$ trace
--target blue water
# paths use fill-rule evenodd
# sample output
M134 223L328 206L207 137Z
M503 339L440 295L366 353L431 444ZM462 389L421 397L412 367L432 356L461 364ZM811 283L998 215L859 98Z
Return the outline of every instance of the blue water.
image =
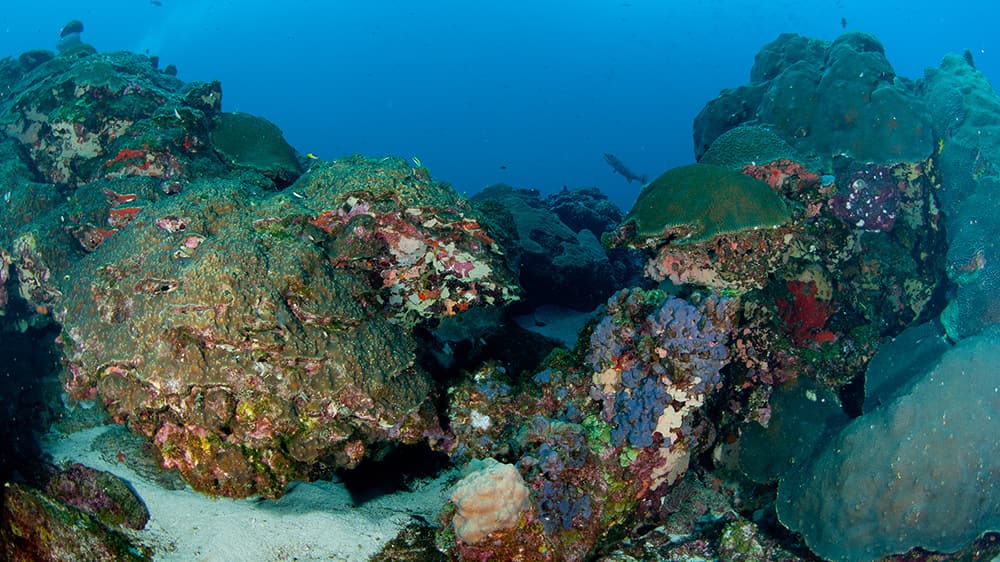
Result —
M660 0L574 1L345 1L163 0L160 6L145 0L56 0L43 3L6 2L0 15L0 57L53 46L63 23L75 17L86 24L83 39L101 51L130 50L160 55L162 65L175 63L183 80L222 80L225 110L260 114L277 123L296 149L328 158L354 153L417 156L435 176L470 194L497 181L550 192L564 187L598 186L627 210L640 189L637 183L628 184L603 162L602 152L615 153L635 172L653 177L672 167L692 161L691 122L702 106L722 89L746 83L754 52L786 31L832 40L845 29L870 32L881 40L898 74L915 79L948 52L972 51L978 68L996 83L1000 78L1000 42L982 1L776 1L727 0L676 2Z

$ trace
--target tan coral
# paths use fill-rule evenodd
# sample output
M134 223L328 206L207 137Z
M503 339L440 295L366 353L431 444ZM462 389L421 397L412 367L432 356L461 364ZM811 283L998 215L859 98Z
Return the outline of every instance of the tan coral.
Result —
M459 481L452 493L451 500L455 505L457 510L453 520L456 537L468 544L476 544L491 533L500 530L514 528L517 524L520 513L529 506L528 495L529 491L517 469L511 464L500 463L492 459L486 459L484 467L466 476Z

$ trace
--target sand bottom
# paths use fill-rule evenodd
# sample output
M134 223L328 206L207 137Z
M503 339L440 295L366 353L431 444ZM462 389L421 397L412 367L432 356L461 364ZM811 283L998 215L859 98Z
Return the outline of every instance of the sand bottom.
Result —
M43 448L57 464L76 462L117 475L127 481L147 505L151 517L144 531L127 531L136 541L151 548L157 561L273 561L288 560L363 561L374 555L406 525L418 517L433 521L447 500L453 476L450 472L414 485L412 491L385 495L356 506L348 490L340 483L326 481L296 484L280 500L213 498L191 490L167 490L145 479L122 464L107 462L90 444L110 426L101 426L70 434L52 433L43 440Z

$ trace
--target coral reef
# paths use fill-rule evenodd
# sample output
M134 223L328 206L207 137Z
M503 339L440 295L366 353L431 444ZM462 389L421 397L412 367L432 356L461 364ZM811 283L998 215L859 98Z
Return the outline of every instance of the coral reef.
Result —
M794 34L783 34L760 50L752 69L750 85L724 90L720 96L706 105L695 119L695 157L701 159L713 142L728 130L745 125L766 127L792 146L800 156L827 164L838 154L846 154L860 161L880 164L924 160L933 153L934 140L924 101L911 83L897 77L877 39L864 33L853 32L843 34L831 43ZM766 151L758 163L772 156Z
M328 477L411 450L469 467L435 522L417 521L384 554L390 558L439 555L462 560L706 559L737 560L812 558L867 560L919 547L954 552L957 559L996 554L997 502L986 483L996 471L995 384L996 265L997 99L968 59L951 55L917 83L897 78L877 39L849 32L831 43L787 34L761 49L747 85L722 92L695 119L696 164L669 170L645 188L625 217L598 189L583 188L550 195L495 184L468 201L421 166L393 157L300 158L272 123L252 115L222 112L219 83L183 83L147 56L98 52L78 39L82 26L70 25L59 55L38 51L0 61L0 326L5 351L40 333L57 340L67 407L77 410L60 428L103 418L122 425L94 440L99 456L176 490L185 483L210 495L279 497L290 482ZM142 529L149 515L125 483L79 464L3 487L3 557L142 559L149 554L109 528ZM588 312L582 334L554 342L508 321L516 314L555 304ZM3 405L11 420L35 407L39 424L50 422L49 403L34 396L42 380ZM20 458L38 452L16 442L5 450Z

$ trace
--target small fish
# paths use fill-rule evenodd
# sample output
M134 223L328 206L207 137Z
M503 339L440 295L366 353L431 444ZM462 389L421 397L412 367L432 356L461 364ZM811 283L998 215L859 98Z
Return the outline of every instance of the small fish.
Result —
M182 117L179 112L175 107L173 110L173 111L175 118L179 119L177 120L182 120Z
M319 157L313 153L310 152L306 154L306 158L313 160L318 159Z
M841 20L841 25L843 29L846 29L847 25L847 21L846 17L842 17Z
M150 0L150 4L154 6L160 7L164 6L163 5L162 1L158 0Z
M422 166L421 160L416 156L414 156L411 158L414 164L418 167Z

